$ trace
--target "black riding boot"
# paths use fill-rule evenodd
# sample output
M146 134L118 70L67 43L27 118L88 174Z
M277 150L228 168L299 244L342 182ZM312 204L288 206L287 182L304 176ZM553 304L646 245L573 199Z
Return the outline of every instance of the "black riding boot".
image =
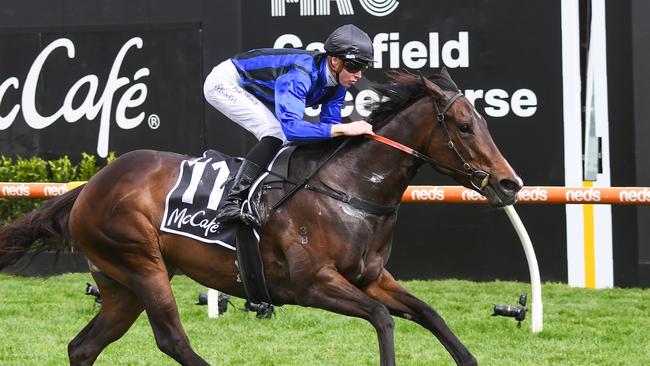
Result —
M260 166L246 159L245 159L239 169L235 177L233 185L219 213L216 218L216 221L223 222L241 221L247 224L251 224L250 219L251 219L248 214L246 218L241 218L241 205L245 200L251 186L260 173L262 169ZM252 224L259 224L254 222Z

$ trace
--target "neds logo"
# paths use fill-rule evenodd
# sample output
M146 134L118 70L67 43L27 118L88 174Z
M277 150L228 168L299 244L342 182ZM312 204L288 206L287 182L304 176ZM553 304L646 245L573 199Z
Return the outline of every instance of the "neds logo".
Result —
M568 189L565 194L566 201L573 202L601 202L601 192L597 189L591 188L585 189Z
M23 184L24 185L14 186L6 186L2 187L2 195L8 197L26 197L30 196L30 190L28 186Z
M488 199L476 191L469 189L464 189L461 194L461 199L464 201L485 201Z
M539 187L532 188L526 188L517 193L517 199L524 201L548 201L548 191Z
M445 197L445 193L443 189L442 189L436 187L431 189L416 189L412 190L411 195L411 199L419 201L425 200L432 201L444 201Z
M650 202L650 190L647 188L642 188L644 189L639 191L635 190L624 190L619 193L619 200L623 202Z

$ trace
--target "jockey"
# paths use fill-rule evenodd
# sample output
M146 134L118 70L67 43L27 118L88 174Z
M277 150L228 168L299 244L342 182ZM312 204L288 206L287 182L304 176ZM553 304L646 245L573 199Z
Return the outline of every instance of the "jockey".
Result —
M207 77L204 86L204 94L207 101L227 117L254 135L259 141L246 156L234 179L233 186L216 221L225 222L239 220L259 224L256 219L242 213L240 208L252 184L286 141L316 141L344 135L348 136L372 134L372 126L363 120L341 124L341 112L347 88L351 87L362 77L362 73L373 60L373 45L368 35L352 24L339 27L329 36L324 44L325 53L295 49L257 49L238 54L216 66ZM303 119L305 108L322 104L319 122L313 123Z

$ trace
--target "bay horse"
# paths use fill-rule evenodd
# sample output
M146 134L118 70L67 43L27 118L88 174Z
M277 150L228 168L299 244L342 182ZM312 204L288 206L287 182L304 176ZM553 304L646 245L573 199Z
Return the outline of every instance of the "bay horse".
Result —
M433 333L458 365L477 365L477 360L456 337L435 310L402 287L384 267L388 259L402 193L423 163L428 161L438 170L486 196L492 206L502 206L514 203L522 182L494 144L485 120L460 92L445 70L427 78L404 72L393 72L388 83L375 87L385 98L376 105L369 119L377 135L389 138L409 154L372 139L356 136L320 167L308 183L321 191L301 189L276 210L270 209L292 186L265 191L260 198L259 213L263 225L260 244L268 290L275 305L292 304L322 309L367 320L374 326L378 339L381 365L395 365L393 315L414 321ZM0 232L0 268L15 262L26 253L51 248L56 244L38 238L70 239L100 271L92 273L104 300L100 311L68 345L70 365L91 365L107 345L122 337L143 310L147 313L159 349L182 365L207 365L206 361L194 352L180 321L170 282L177 269L202 285L241 297L246 296L242 283L237 281L236 252L217 245L209 245L190 238L160 231L166 195L177 180L179 165L187 156L164 152L138 150L123 155L104 168L83 186L69 192L4 227ZM294 154L288 180L298 182L336 149L341 139L299 146ZM344 200L322 193L325 189L357 200Z

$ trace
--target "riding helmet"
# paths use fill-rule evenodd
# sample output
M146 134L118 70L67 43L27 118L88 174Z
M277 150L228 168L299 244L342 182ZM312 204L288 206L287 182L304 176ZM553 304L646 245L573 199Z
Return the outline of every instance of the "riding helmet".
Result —
M327 39L324 44L324 48L327 54L330 55L348 59L354 59L366 62L372 62L374 58L372 41L366 33L354 25L348 24L337 28Z

